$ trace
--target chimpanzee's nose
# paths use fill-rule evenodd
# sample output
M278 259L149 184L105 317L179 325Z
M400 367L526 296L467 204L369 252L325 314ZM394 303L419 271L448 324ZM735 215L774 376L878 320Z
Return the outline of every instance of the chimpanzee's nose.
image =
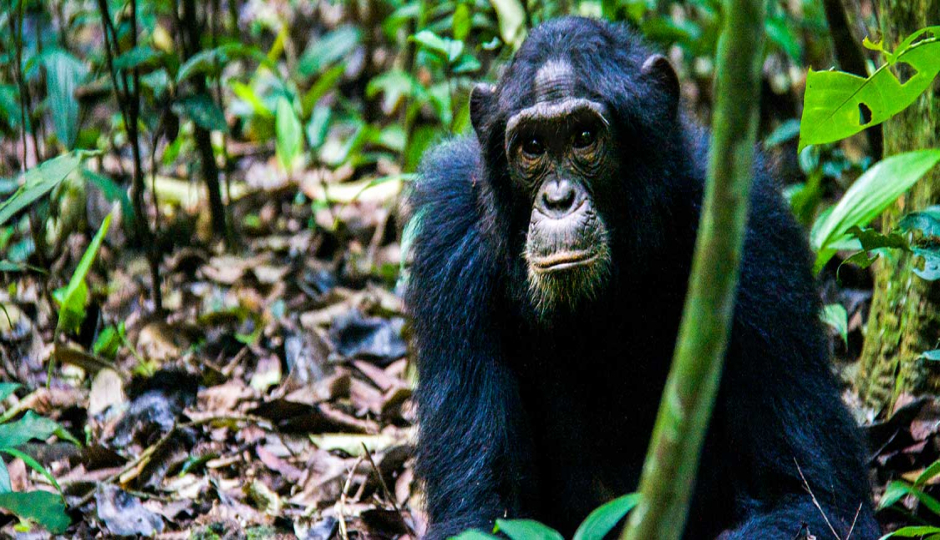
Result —
M543 212L550 217L557 218L563 217L574 210L576 199L576 191L572 182L566 179L560 179L558 180L550 180L544 183L540 191L539 198L539 203Z

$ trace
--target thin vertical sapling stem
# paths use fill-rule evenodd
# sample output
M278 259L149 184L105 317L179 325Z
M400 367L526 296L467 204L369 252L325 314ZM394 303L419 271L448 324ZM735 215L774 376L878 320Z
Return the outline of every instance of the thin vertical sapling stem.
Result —
M746 225L757 127L760 84L759 70L763 40L763 24L766 0L724 0L724 23L717 56L716 99L704 204L694 256L689 288L672 365L664 391L640 482L641 499L622 534L622 540L678 540L682 536L697 472L700 452L717 393L733 316L740 261Z
M147 220L148 215L144 202L145 187L140 146L139 117L140 111L140 95L139 72L135 67L130 81L126 73L118 73L114 67L114 57L121 52L116 30L113 25L107 0L98 0L104 38L105 55L112 83L113 92L122 115L132 152L133 164L131 195L131 200L136 219L135 232L145 251L149 265L152 283L151 294L155 312L162 313L162 293L160 283L159 264L161 256L158 244ZM138 29L136 0L130 0L131 48L136 47Z

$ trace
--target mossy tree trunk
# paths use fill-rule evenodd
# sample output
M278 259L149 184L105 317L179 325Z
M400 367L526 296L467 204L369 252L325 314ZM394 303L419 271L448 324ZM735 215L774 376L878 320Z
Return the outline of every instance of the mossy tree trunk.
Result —
M940 282L928 282L916 276L912 271L919 262L916 258L905 255L891 260L883 259L878 263L871 312L867 326L857 386L860 394L866 403L882 410L891 408L900 393L915 393L940 390L940 366L922 358L923 351L940 348ZM929 90L906 110L884 125L885 156L918 149L940 148L940 77ZM910 34L927 26L940 24L940 0L880 0L880 28L886 44L893 48ZM883 230L891 230L905 213L940 203L940 169L934 168L881 217Z

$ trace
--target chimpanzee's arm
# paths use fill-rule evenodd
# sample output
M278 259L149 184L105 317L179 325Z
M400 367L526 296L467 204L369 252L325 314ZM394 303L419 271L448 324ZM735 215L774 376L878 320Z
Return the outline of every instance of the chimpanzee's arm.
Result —
M419 380L416 396L419 426L416 471L425 483L429 521L428 539L441 539L474 527L488 529L494 519L516 511L516 480L523 457L519 418L522 413L516 380L504 361L498 325L493 307L499 280L496 246L488 245L480 231L483 210L476 204L471 177L476 167L478 150L474 142L463 140L439 148L427 158L409 199L417 224L406 302L413 317Z

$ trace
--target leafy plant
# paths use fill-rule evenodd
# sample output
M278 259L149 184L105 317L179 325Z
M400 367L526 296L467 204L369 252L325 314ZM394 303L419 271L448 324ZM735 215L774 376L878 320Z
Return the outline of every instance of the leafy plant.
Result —
M851 242L851 236L847 234L852 227L863 226L868 224L940 161L940 150L920 150L889 157L877 163L856 180L838 203L819 217L811 230L810 242L817 255L814 267L817 274L839 249L848 247L858 249L859 244Z
M59 493L44 491L16 492L12 490L9 473L5 463L0 459L0 507L7 509L23 519L34 521L54 534L63 534L71 521L65 510L65 505L60 486L48 470L32 457L17 448L32 440L44 441L53 435L77 445L81 444L56 422L36 414L32 411L28 411L19 419L10 423L5 417L0 425L0 453L20 459L29 467L43 476ZM0 383L0 400L5 399L21 386L15 383Z
M922 93L927 89L940 71L940 26L933 26L921 30L907 37L893 53L885 49L882 42L874 44L866 39L864 45L870 49L880 51L887 61L867 79L848 73L838 71L808 72L799 145L799 151L808 145L834 142L855 134L867 128L881 123L905 109ZM908 81L901 81L891 72L890 67L905 64L917 71ZM931 38L917 40L929 33Z
M904 498L911 495L932 514L940 518L940 501L924 491L923 487L931 480L940 474L940 461L936 461L925 469L912 483L902 480L896 480L889 483L878 505L878 510L883 510L894 506ZM880 540L885 540L889 538L923 538L927 540L940 540L940 527L931 525L906 526L883 536ZM899 508L902 512L907 513L903 508Z
M640 495L635 493L622 496L606 503L590 513L577 529L571 540L601 540L637 505ZM534 520L524 519L509 520L497 518L492 533L501 533L513 540L563 540L562 535L554 529ZM457 540L498 540L500 537L477 530L468 530L454 537Z
M85 306L87 302L88 294L86 278L97 255L111 222L112 214L109 213L103 221L98 231L86 249L67 286L54 292L53 296L59 302L60 308L57 326L57 331L73 332L79 328L85 317Z

